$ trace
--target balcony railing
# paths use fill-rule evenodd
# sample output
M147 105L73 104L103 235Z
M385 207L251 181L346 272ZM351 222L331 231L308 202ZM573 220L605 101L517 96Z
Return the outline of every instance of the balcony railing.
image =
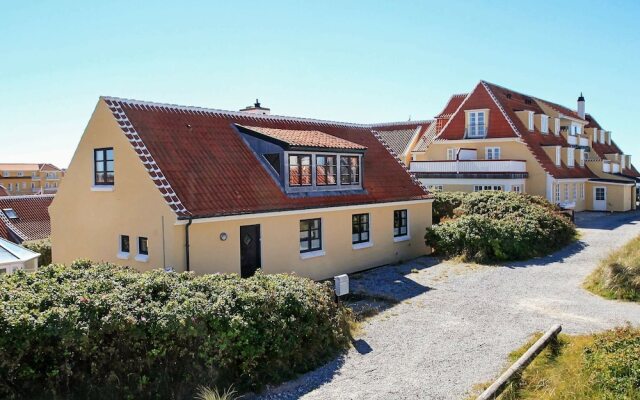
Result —
M603 172L608 173L612 172L611 171L611 166L609 161L603 160L602 168Z
M568 144L571 145L577 145L578 139L577 137L572 135L568 135L567 138Z
M580 137L579 140L579 146L583 147L587 147L589 146L589 142L588 138L582 137Z
M487 130L487 126L483 124L481 125L472 125L466 128L465 131L465 138L482 138L486 136Z
M502 173L506 172L515 173L522 173L526 172L526 161L520 160L452 160L450 161L425 161L411 162L410 167L410 172L423 173Z
M620 164L616 163L611 163L611 167L612 171L611 172L615 174L620 172Z

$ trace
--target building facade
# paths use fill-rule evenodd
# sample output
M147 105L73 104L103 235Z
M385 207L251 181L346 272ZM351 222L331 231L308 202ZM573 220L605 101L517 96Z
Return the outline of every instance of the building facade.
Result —
M612 139L611 132L603 129L592 116L585 112L585 98L581 95L575 110L487 82L482 81L469 93L452 96L442 112L435 119L434 128L415 145L412 151L410 170L430 190L462 191L505 190L541 196L563 207L576 210L626 211L636 208L636 185L640 175L631 162L631 156L623 153Z
M7 163L0 163L0 186L2 186L12 195L49 194L56 193L64 174L63 170L51 164Z
M315 279L321 279L416 257L430 252L423 239L425 230L431 223L431 197L395 155L376 129L421 132L424 121L374 125L352 124L269 115L268 108L256 107L234 112L101 97L89 122L65 176L65 181L50 207L54 261L67 263L79 258L107 261L142 269L163 268L200 273L228 272L249 276L259 268L268 273L292 272Z

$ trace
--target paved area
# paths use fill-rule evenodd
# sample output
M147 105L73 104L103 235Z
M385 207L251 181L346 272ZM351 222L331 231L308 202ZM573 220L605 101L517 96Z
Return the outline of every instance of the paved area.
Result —
M462 399L475 384L493 379L505 367L507 354L522 345L534 332L544 330L557 322L561 324L565 333L588 333L602 330L629 322L640 325L640 305L600 299L581 288L582 281L607 253L640 233L640 212L619 214L583 213L576 218L582 234L580 241L550 256L531 261L491 267L437 262L432 258L426 257L398 266L383 267L362 274L353 281L353 289L390 297L398 302L370 319L348 353L320 368L263 394L262 399Z

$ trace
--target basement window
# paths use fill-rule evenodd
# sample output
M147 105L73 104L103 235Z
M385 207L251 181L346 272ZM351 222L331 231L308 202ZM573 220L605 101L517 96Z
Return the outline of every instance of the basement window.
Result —
M18 219L18 215L13 208L6 208L2 210L3 212L10 220L14 220Z

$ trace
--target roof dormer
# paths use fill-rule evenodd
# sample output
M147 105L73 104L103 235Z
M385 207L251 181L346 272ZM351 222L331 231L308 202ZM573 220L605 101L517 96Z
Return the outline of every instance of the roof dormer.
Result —
M549 118L547 115L543 114L535 114L535 126L541 133L546 134L549 132Z
M477 109L475 110L465 110L465 138L473 139L474 138L482 138L486 137L488 129L487 122L488 124L488 117L489 109Z
M524 110L520 111L516 111L516 114L524 125L529 131L533 131L535 129L534 120L534 111L527 110Z

